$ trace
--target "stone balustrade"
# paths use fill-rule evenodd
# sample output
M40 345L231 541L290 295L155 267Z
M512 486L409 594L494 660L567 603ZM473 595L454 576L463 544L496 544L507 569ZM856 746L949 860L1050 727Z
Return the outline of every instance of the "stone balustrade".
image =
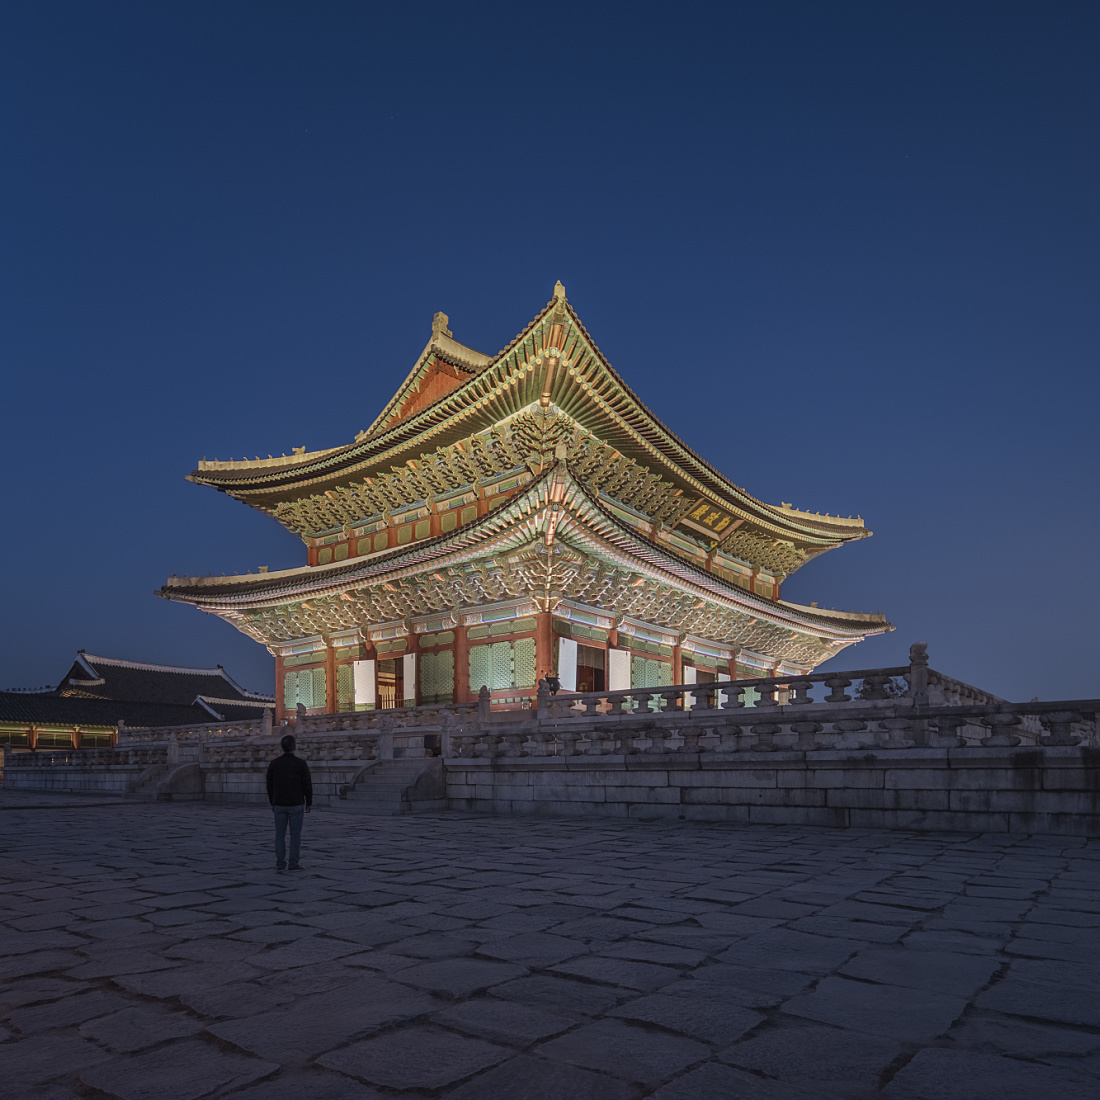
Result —
M272 726L261 719L257 720L230 722L217 722L201 724L189 724L171 727L130 728L120 724L118 746L167 743L172 738L181 743L221 739L226 740L239 740L270 736Z
M1100 700L961 706L915 706L912 699L861 701L861 705L797 704L745 707L724 710L696 703L688 708L677 706L691 687L655 691L568 696L509 725L477 726L449 735L447 755L457 758L489 758L658 755L667 753L715 755L778 751L813 752L938 748L1100 745L1097 729ZM657 713L644 704L654 695L666 703ZM621 695L636 706L619 705Z
M310 762L320 803L336 801L366 773L394 759L440 756L449 807L485 812L579 814L939 829L1037 831L1100 835L1100 700L1011 703L933 671L919 645L904 667L550 696L543 684L533 709L494 711L486 688L475 703L294 717L299 753ZM117 748L5 754L5 782L16 787L103 791L149 796L264 802L263 774L286 727L272 727L270 720L126 731Z

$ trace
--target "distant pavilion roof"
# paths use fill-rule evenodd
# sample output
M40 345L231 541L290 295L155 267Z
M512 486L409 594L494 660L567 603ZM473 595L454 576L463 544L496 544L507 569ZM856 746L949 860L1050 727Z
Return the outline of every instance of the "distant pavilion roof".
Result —
M249 691L239 686L221 667L196 669L151 664L90 655L81 649L63 681L52 691L0 691L0 723L84 728L117 726L120 721L131 727L157 727L233 719L245 720L259 718L276 704L273 697Z

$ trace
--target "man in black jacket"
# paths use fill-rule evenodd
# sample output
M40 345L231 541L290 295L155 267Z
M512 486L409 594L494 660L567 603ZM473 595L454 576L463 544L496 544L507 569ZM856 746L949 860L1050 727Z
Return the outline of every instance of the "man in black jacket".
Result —
M274 813L275 831L276 869L281 871L287 868L286 833L289 824L290 838L289 871L301 870L299 862L301 833L305 813L310 812L312 803L312 784L309 766L294 754L296 740L288 734L281 739L283 755L270 763L266 775L267 794Z

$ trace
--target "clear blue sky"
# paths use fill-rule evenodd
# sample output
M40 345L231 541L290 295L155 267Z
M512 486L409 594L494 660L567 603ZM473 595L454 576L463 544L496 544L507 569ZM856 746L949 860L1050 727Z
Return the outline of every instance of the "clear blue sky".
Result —
M273 661L221 620L153 598L166 576L283 567L305 561L302 545L269 518L183 479L200 457L241 457L342 444L370 422L410 368L440 309L461 341L494 353L527 323L560 279L602 350L662 420L736 482L767 501L865 518L876 537L825 555L786 583L787 598L888 614L898 630L841 656L848 668L904 661L910 641L927 640L933 667L1015 699L1098 696L1097 437L1100 6L1093 2L797 2L641 4L144 2L15 0L0 11L3 484L1 687L56 681L77 649L133 659L224 666L248 687L272 689Z

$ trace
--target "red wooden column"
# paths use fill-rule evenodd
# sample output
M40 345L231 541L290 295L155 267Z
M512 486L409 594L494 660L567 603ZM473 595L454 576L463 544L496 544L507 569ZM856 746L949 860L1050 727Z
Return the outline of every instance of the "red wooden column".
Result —
M414 689L413 696L414 706L420 705L421 693L419 658L419 636L414 632L410 632L406 637L406 653L414 655ZM404 690L407 699L408 697L407 686Z
M463 622L454 628L455 639L454 646L454 703L465 703L468 699L469 659L469 651L466 626Z
M326 643L325 657L326 679L326 699L325 712L331 714L337 711L337 697L336 648Z
M536 616L536 677L553 674L553 635L552 612L538 612Z
M683 672L682 661L682 649L679 640L672 648L672 684L677 685L683 682L682 679Z
M284 657L278 653L275 658L276 662L275 677L275 725L280 725L285 717Z

